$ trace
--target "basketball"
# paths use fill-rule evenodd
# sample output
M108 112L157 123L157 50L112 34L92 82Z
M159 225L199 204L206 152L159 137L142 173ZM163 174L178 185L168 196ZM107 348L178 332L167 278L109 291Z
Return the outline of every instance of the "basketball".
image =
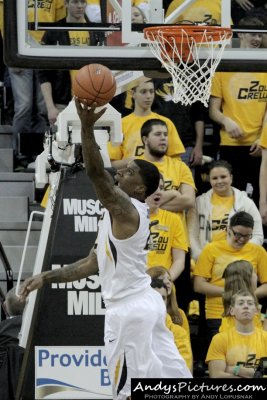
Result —
M78 98L80 102L88 106L94 105L95 106L103 106L111 101L115 94L116 90L116 82L114 77L110 69L100 64L90 64L86 65L79 70L76 75L73 82L73 91L74 95Z

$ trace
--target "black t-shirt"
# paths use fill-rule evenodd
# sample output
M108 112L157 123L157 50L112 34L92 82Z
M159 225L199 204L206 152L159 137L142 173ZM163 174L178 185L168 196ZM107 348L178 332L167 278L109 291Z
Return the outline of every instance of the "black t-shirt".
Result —
M161 78L159 79L153 79L155 87L155 99L152 108L153 111L166 117L170 119L175 125L180 137L182 142L185 147L191 146L194 144L195 138L194 128L191 121L190 114L190 106L185 106L180 103L175 103L172 101L173 87L172 78Z

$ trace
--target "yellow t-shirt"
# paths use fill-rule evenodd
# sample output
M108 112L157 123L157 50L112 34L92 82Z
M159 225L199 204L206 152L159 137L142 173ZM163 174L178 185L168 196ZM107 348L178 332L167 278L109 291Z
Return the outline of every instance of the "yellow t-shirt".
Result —
M240 364L245 367L257 367L260 357L267 357L267 332L261 329L256 328L252 334L248 335L237 332L235 328L230 329L230 330L216 334L212 339L206 358L206 362L214 360L221 360L225 361L227 365L235 366Z
M264 129L260 138L260 139L259 143L262 148L267 149L267 129Z
M229 214L234 204L234 195L227 197L218 196L214 191L211 198L212 210L212 237L211 241L221 240L226 239Z
M203 277L207 279L209 283L224 288L224 280L222 277L224 271L228 264L237 260L247 260L252 264L255 272L257 274L258 280L261 284L267 282L267 253L264 248L253 243L247 243L240 249L236 249L231 246L230 245L227 240L222 240L209 243L205 246L198 259L193 273L194 275ZM222 297L216 297L206 296L206 319L218 319L222 318L223 308Z
M185 329L178 325L173 323L169 314L167 314L166 321L166 325L169 330L173 333L175 344L181 355L184 359L189 369L192 370L193 360L190 338Z
M122 119L122 123L123 141L120 146L112 146L110 142L108 144L108 149L111 160L119 160L133 156L137 157L143 155L144 151L144 146L142 142L140 133L142 125L148 120L156 118L161 120L165 122L168 128L168 147L167 156L177 156L185 152L185 150L175 126L171 120L157 113L152 112L146 116L138 116L132 113Z
M180 186L184 183L189 185L196 189L194 180L191 171L187 165L183 162L181 160L166 156L164 156L161 162L152 162L158 169L163 176L164 180L164 190L169 190L173 189L178 190ZM145 159L145 157L141 155L140 159Z
M182 317L182 325L181 325L183 329L184 329L187 333L190 338L190 328L189 324L188 319L184 311L180 308L179 307L179 311Z
M50 23L58 21L66 16L66 8L63 0L38 0L37 3L38 22L46 22ZM34 22L35 4L34 0L28 0L28 22ZM39 44L44 34L44 31L33 31L29 31L31 35Z
M267 73L237 72L216 72L212 80L211 95L222 99L222 111L224 115L234 120L241 128L244 133L244 137L238 139L232 138L222 127L220 133L221 141L220 145L233 146L249 146L255 142L261 136L263 120L266 111L267 97Z
M157 221L158 219L158 224L151 227L151 238L153 242L153 250L149 251L147 259L147 263L148 267L151 267L161 265L170 270L172 263L172 248L180 249L188 252L187 240L182 221L179 215L162 209L158 209L156 214L150 215L150 221Z
M3 29L3 0L0 0L0 30L3 38L3 32L4 34Z
M144 3L148 4L149 2L149 0L132 0L132 5L135 6L139 6Z
M191 186L196 190L194 180L191 172L189 168L185 163L178 159L166 156L164 156L161 162L152 162L158 169L162 175L164 179L164 190L172 190L170 189L178 190L181 184L185 183ZM177 213L181 217L188 244L189 245L188 235L187 230L185 214L184 212ZM145 157L141 155L140 159L145 159Z
M222 332L227 331L230 329L235 328L235 318L232 316L230 315L226 317L222 317L221 326L220 324L219 332ZM262 314L258 313L254 316L253 323L254 321L254 326L260 329L263 329L263 326L261 320L261 315Z
M220 25L221 21L221 0L197 0L189 6L182 12L174 23L181 21L185 21L200 22L208 24L216 24ZM177 7L184 3L184 0L174 0L170 3L165 16L169 16L172 12L176 10Z

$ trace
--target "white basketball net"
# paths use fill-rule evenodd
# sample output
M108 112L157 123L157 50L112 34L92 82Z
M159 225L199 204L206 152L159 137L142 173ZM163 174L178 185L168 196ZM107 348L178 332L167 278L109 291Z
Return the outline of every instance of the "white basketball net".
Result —
M204 28L201 39L197 43L194 37L188 34L186 30L181 29L181 36L180 43L176 43L175 36L166 35L159 29L154 32L149 31L149 35L144 35L147 39L152 52L161 62L163 67L169 72L172 77L174 87L173 100L176 103L180 102L184 105L189 105L197 101L201 101L207 108L210 95L211 85L211 80L221 59L223 52L231 37L228 31L220 30L219 35L219 39L215 42L210 34ZM182 59L183 49L186 44L189 52L186 59ZM199 59L202 54L202 60Z

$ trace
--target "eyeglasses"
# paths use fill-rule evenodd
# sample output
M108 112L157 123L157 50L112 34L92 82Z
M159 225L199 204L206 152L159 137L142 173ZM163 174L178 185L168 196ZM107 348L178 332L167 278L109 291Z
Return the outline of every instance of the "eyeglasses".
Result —
M242 239L240 238L248 240L252 238L253 235L251 234L253 233L249 234L244 234L246 235L239 233L241 232L236 232L232 229L234 228L229 228L232 230L233 234L236 239Z

